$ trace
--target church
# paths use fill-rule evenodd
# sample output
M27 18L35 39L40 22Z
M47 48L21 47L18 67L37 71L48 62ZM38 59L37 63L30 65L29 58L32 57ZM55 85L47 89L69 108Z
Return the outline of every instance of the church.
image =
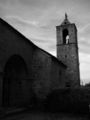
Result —
M68 14L65 14L65 18L63 22L58 26L56 26L57 49L57 58L40 48L33 43L5 21L4 20L0 18L0 107L7 107L20 106L33 104L32 103L33 96L34 97L42 99L45 99L49 93L53 90L54 90L67 87L71 87L71 88L80 86L80 82L79 63L78 49L77 32L76 24L69 22L67 15Z

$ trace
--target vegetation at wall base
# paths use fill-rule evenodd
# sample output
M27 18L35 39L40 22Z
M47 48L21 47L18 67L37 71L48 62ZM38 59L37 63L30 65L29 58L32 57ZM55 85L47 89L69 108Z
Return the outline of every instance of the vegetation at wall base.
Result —
M47 99L46 99L40 103L38 104L41 104L42 108L46 111L53 112L70 112L80 114L85 113L89 113L90 111L89 105L90 103L90 88L73 88L75 89L70 88L66 88L66 89L53 90L52 93L50 93L47 97Z

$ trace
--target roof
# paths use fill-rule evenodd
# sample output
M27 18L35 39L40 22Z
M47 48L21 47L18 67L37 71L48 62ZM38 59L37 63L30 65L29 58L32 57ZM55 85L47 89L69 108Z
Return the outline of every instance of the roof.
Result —
M63 65L66 69L67 66L61 61L51 54L46 51L42 49L37 46L40 50L51 56L52 58L53 59L59 63L61 65L62 63L62 67Z
M63 22L60 24L63 25L70 24L70 22L69 22L67 14L65 12L65 18Z
M39 49L49 55L60 64L61 64L65 67L67 67L63 62L59 60L54 56L42 49L37 46L32 42L30 41L32 40L30 40L23 35L13 27L1 18L0 17L0 22L5 25L14 32L21 37L25 39L23 40L26 40L31 46L31 44L35 47Z
M6 22L6 21L1 18L0 19L0 23L2 23L3 24L14 32L19 36L22 38L24 38L24 40L30 44L31 46L31 44L35 46L34 43L27 38L17 30L12 26Z

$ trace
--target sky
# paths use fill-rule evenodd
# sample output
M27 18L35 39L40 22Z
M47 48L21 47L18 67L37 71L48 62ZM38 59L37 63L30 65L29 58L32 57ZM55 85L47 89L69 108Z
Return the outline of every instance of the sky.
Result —
M24 35L34 43L41 48L55 56L56 56L56 26L61 24L64 19L65 13L65 11L68 15L68 18L71 23L75 23L77 27L78 31L78 38L79 50L80 70L81 84L84 84L90 82L90 0L0 0L0 17L10 24L16 29Z

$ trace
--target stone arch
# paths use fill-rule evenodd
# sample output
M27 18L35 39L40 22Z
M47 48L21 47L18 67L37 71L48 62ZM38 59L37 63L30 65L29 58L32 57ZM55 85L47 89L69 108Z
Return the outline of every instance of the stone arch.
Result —
M67 29L64 29L63 32L63 44L68 44L69 42L69 33Z
M14 55L10 57L7 62L4 69L3 85L3 106L11 107L12 106L18 106L22 104L23 104L24 100L23 102L25 96L24 93L24 91L23 90L25 81L27 80L28 72L26 64L24 60L21 56L17 55Z

